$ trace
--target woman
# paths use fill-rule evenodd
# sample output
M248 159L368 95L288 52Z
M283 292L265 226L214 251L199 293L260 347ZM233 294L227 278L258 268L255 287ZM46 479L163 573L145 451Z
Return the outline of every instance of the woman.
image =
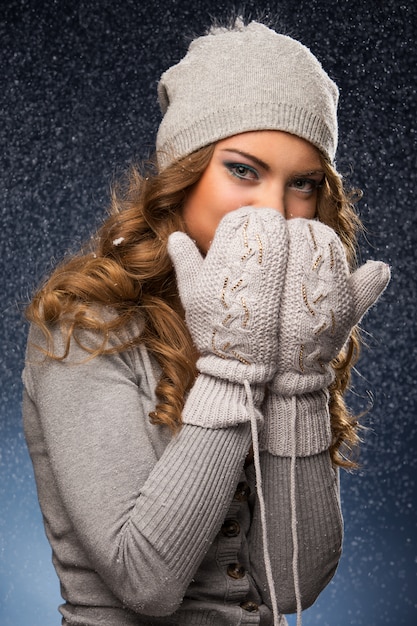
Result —
M164 116L157 135L157 166L142 176L134 169L126 187L113 195L113 211L87 250L61 264L37 293L27 311L31 324L24 378L24 423L46 529L65 602L60 608L64 624L101 625L153 624L188 625L286 624L283 614L309 607L334 574L340 556L342 533L337 467L352 463L344 456L357 439L356 424L342 401L359 345L355 325L385 287L390 275L385 264L370 262L350 276L359 223L333 164L337 140L337 88L311 53L299 43L260 24L237 21L231 29L216 27L192 43L184 60L164 73L157 89Z

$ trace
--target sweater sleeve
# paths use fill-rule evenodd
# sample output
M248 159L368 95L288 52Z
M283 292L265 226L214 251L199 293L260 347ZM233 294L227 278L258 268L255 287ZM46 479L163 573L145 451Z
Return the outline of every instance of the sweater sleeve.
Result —
M340 506L338 473L332 466L328 450L316 455L296 458L295 475L295 488L296 498L295 507L298 544L298 557L297 562L302 609L305 609L312 605L318 596L334 575L341 553L343 526ZM293 555L291 488L291 459L287 457L279 457L263 451L260 458L266 510L269 550L278 606L282 613L294 613L297 609L294 582ZM266 577L259 506L256 501L249 540L252 565L255 578L265 602L270 605L270 596Z
M25 431L32 457L46 457L34 462L38 483L42 481L42 468L48 465L52 470L54 488L92 567L122 603L137 612L149 615L169 615L177 609L194 574L220 527L235 490L250 441L250 424L215 430L193 425L184 425L179 434L171 439L159 458L144 425L149 419L145 411L140 376L132 363L132 351L99 356L92 359L73 341L69 356L62 362L44 358L34 349L29 349L24 376L26 390L24 404ZM41 445L45 448L41 455L36 448ZM54 519L48 519L47 524L54 525Z

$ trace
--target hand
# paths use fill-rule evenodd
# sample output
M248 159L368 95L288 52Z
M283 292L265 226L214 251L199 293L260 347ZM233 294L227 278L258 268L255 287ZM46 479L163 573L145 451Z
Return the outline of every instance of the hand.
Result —
M329 447L332 437L328 404L329 396L328 388L335 376L330 362L337 356L348 338L353 327L378 298L388 283L390 276L389 267L383 263L370 261L355 272L350 274L342 244L335 232L327 226L319 222L299 218L288 221L289 241L289 250L286 279L281 302L279 336L279 354L276 375L269 385L269 392L263 405L264 425L260 439L260 448L278 456L290 457L315 455Z
M287 395L304 393L327 388L334 377L330 363L340 352L354 327L378 298L389 282L390 276L389 266L381 262L370 261L350 275L343 246L337 234L329 227L319 222L299 218L288 221L289 241L289 251L286 280L282 297L279 343L280 347L278 365L272 388L275 392Z
M200 355L197 365L201 372L238 382L262 383L270 380L277 366L279 310L287 260L288 238L287 223L281 215L272 209L245 207L225 215L218 226L211 247L204 259L195 245L185 233L176 232L169 237L168 250L175 267L179 292L184 309L188 327Z

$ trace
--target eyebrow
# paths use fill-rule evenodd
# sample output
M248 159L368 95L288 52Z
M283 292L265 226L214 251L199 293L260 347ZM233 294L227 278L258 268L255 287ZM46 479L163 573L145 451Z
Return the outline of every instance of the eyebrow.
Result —
M261 159L251 154L241 150L230 148L225 148L220 151L238 154L250 160L251 160L266 171L270 171L271 167L265 162ZM303 177L317 175L324 175L324 172L321 168L316 170L310 170L302 172L295 172L292 177Z
M270 171L270 166L265 162L259 158L251 154L237 149L229 148L225 148L221 150L223 151L221 152L232 152L240 155L252 161L267 171Z

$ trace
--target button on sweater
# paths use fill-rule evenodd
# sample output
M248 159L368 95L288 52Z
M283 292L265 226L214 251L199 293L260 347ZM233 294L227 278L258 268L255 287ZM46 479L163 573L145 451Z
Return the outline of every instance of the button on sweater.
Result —
M243 466L252 440L248 421L233 427L213 429L186 424L175 437L164 427L151 424L148 415L155 407L155 385L160 370L143 346L90 359L74 341L64 361L48 359L35 347L45 345L40 331L31 328L24 373L23 413L25 433L33 465L45 530L52 549L53 562L61 584L63 624L90 626L164 625L195 626L273 625L270 595L266 579L261 523L253 465ZM342 528L337 475L326 452L297 459L296 470L299 579L303 608L310 607L334 573L341 553ZM293 579L290 492L290 459L262 452L260 456L266 509L270 556L278 605L282 614L296 611ZM59 329L52 332L57 353L64 350ZM86 332L81 339L94 346L95 336Z

